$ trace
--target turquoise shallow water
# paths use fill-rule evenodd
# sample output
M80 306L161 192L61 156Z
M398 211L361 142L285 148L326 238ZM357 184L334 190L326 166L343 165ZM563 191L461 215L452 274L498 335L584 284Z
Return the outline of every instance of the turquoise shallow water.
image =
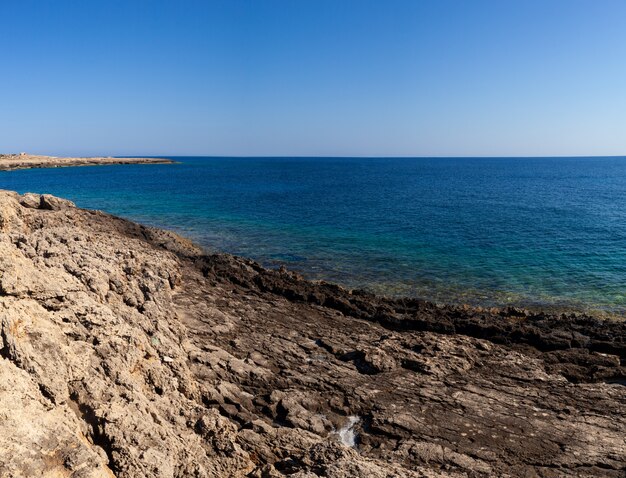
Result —
M104 210L131 219L181 232L207 247L253 258L269 266L284 264L312 278L319 278L389 294L407 294L440 301L492 305L506 304L552 306L626 314L626 158L224 158L193 158L176 158L181 164L84 167L0 172L0 187L25 192L45 192L73 199L79 206Z

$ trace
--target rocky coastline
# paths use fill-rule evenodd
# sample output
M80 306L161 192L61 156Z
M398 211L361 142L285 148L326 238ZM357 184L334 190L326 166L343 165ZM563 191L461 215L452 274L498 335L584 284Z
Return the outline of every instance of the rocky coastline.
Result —
M173 163L173 160L162 158L141 158L119 157L57 157L51 156L33 155L25 153L17 154L0 154L0 171L9 170L40 168L66 167L75 166L90 166L120 164L164 164Z
M626 322L575 315L437 305L416 299L390 299L305 279L287 270L268 270L249 260L223 254L209 254L174 233L146 227L100 212L78 209L69 201L50 196L1 191L0 200L0 477L279 477L488 477L626 476Z

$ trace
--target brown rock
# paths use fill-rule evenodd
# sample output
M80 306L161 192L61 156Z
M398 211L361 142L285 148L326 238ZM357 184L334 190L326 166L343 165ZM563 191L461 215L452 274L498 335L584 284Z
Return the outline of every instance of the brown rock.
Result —
M208 256L184 238L103 214L76 209L71 202L51 197L0 192L0 476L151 477L267 476L332 477L447 476L623 476L626 465L626 395L624 363L626 359L626 324L579 316L558 316L515 309L488 311L466 307L439 306L413 299L386 299L324 283L312 283L286 271L268 271L254 262L225 255ZM354 436L354 448L340 443L348 423Z

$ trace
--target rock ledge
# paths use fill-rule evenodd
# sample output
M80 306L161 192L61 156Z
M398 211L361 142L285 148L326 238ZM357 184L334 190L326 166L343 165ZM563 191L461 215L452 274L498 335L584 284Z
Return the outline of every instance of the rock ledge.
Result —
M457 307L440 307L416 299L392 300L323 283L311 283L290 272L265 270L254 262L227 255L207 255L190 242L171 233L144 227L100 212L77 209L71 202L54 197L1 191L0 196L0 460L0 476L86 477L317 477L626 476L626 323L583 316L557 316L510 309L489 311Z

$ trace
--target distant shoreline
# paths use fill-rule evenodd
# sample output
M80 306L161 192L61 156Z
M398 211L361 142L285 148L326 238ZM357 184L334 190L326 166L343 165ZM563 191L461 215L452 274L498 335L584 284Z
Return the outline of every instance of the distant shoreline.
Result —
M6 171L23 169L50 168L78 166L92 166L103 165L126 164L172 164L176 162L166 158L146 158L124 157L60 157L36 155L32 155L24 153L18 154L0 154L0 171Z

